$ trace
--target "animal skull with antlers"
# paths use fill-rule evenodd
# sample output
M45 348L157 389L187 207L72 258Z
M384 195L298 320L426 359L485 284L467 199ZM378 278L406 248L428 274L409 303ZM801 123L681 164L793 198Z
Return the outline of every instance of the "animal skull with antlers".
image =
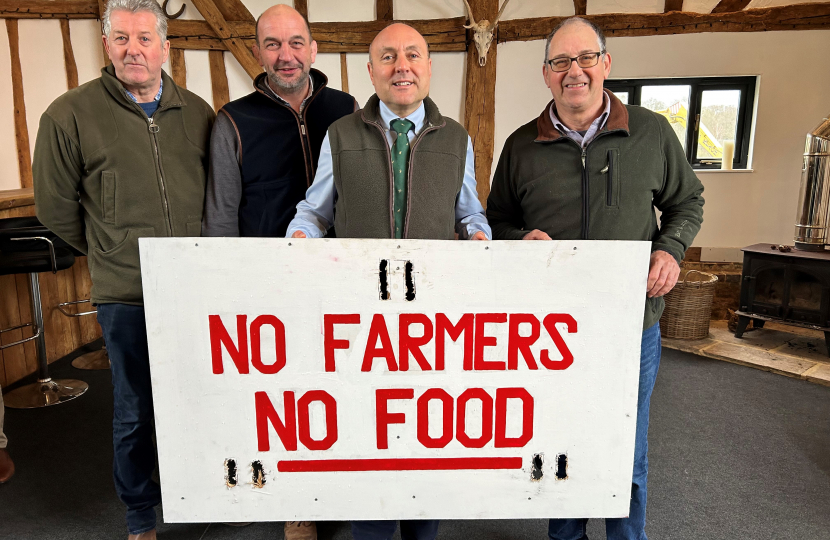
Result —
M474 18L472 10L467 0L464 0L470 23L469 25L464 25L465 28L474 30L474 41L478 54L480 66L485 66L487 54L491 45L498 22L509 0L505 0L500 9L495 19L492 23L486 19L476 22Z

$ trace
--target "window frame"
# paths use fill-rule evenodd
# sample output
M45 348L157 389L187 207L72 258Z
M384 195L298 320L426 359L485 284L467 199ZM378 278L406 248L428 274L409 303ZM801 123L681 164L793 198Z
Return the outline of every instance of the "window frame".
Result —
M738 108L733 169L747 169L749 164L749 154L757 78L756 76L737 76L733 77L707 77L607 79L604 83L604 87L612 92L629 92L629 104L640 106L643 86L672 86L683 85L690 86L690 90L686 136L686 158L694 169L703 170L721 170L721 161L710 158L700 159L696 157L699 137L699 120L701 112L702 95L704 91L721 90L741 90L741 96Z

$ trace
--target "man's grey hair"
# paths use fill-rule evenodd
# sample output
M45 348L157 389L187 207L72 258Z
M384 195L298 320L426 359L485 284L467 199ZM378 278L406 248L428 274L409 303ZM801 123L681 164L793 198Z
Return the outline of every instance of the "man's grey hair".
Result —
M559 23L550 33L546 38L545 51L545 57L544 61L547 62L549 53L550 44L555 34L560 30L568 26L575 24L584 24L591 28L597 36L598 42L599 52L606 52L606 38L601 28L594 23L586 19L579 17L570 17Z
M109 0L103 16L103 29L104 35L109 36L111 31L111 16L114 11L127 11L132 13L145 12L150 12L156 17L156 31L162 42L166 40L168 24L167 18L160 6L155 0Z

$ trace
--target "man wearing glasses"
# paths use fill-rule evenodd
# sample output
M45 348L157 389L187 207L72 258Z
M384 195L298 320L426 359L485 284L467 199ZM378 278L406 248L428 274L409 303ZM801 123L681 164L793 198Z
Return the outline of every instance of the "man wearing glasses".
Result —
M661 345L658 321L665 305L662 297L674 287L680 271L679 264L702 223L703 187L688 163L679 140L665 118L642 107L624 105L615 95L603 89L603 81L610 75L611 61L602 31L588 20L572 17L555 28L547 38L543 76L554 97L538 118L519 128L506 141L495 173L487 207L487 216L495 239L522 240L578 239L591 240L642 240L652 242L642 337L634 464L629 518L606 520L607 539L644 540L647 468L647 439L649 403L660 361ZM551 519L549 525L549 537L554 540L585 540L587 519ZM659 226L654 208L662 210Z

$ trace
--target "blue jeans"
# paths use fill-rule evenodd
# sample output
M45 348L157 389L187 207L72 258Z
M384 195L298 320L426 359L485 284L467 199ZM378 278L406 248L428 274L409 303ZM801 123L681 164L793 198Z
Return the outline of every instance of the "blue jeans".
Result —
M111 364L113 391L113 438L114 456L113 469L116 492L127 508L126 517L129 534L138 534L155 528L156 518L154 507L161 503L160 486L151 479L156 463L155 447L153 442L154 418L144 307L114 303L97 305L97 318L102 330Z
M377 520L373 521L351 521L352 533L354 540L390 540L395 532L398 522L394 520ZM402 540L434 540L437 535L439 520L400 520Z
M608 540L647 540L644 528L647 496L648 444L649 405L659 366L661 354L661 343L659 322L642 333L636 432L629 518L606 518L606 536ZM587 540L586 528L588 519L550 519L549 524L549 538L553 540Z

